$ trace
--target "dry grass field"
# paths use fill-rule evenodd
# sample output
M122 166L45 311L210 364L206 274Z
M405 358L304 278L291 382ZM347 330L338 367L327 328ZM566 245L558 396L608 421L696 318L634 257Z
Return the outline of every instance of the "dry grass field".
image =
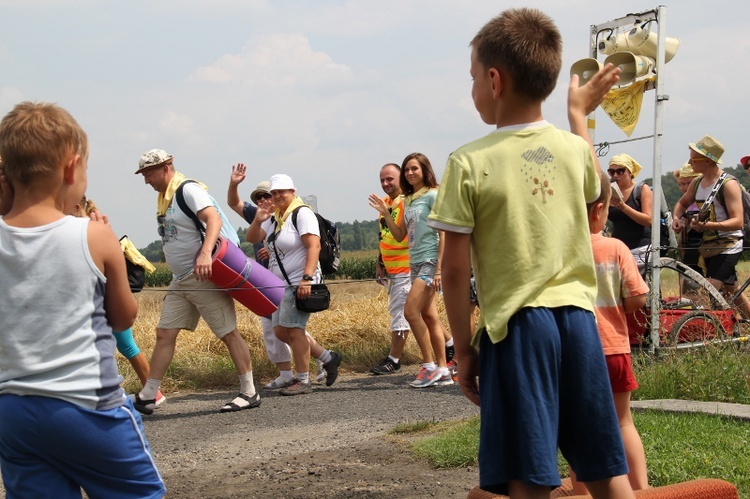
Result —
M332 304L329 310L312 315L307 329L324 347L345 353L342 369L366 372L387 353L390 343L388 297L385 288L373 282L336 281L327 281L332 294ZM211 388L233 386L237 383L236 372L224 346L201 319L196 331L182 331L178 337L175 355L163 385L166 392L182 389ZM248 343L251 353L256 384L276 376L275 368L265 354L259 317L235 302L239 330ZM165 290L146 288L137 295L139 303L138 317L133 327L134 339L149 359L155 342L155 328L158 321ZM129 393L138 390L141 385L126 359L118 355L121 373L125 379L124 387ZM414 341L409 339L403 360L406 364L419 361L419 351ZM447 328L442 301L439 301L439 307Z
M390 342L388 299L385 288L373 282L337 280L328 282L332 295L331 309L311 316L307 330L327 348L344 353L342 369L365 373L387 353ZM175 356L163 384L166 392L183 389L214 388L233 386L237 383L236 373L224 346L201 320L196 331L183 331L179 336ZM240 304L236 304L239 330L248 343L252 356L255 379L258 384L276 376L275 367L268 361L263 344L259 318ZM155 339L155 326L158 321L165 290L147 288L137 296L139 303L139 314L133 329L137 345L150 357ZM662 297L678 295L678 279L675 271L664 271L661 275ZM125 359L118 355L121 373L125 378L124 387L130 392L139 389L139 381ZM402 362L407 364L419 362L419 351L414 340L409 339ZM740 262L738 272L741 283L750 276L750 262ZM438 307L443 318L443 325L447 325L442 299L438 298Z

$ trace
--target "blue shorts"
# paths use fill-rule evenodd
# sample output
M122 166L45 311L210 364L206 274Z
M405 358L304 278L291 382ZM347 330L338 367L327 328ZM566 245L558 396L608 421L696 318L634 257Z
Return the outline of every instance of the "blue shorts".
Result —
M273 327L280 326L286 328L296 328L305 330L311 313L302 312L297 309L295 304L296 294L296 287L286 286L282 300L277 311L273 313L271 317Z
M510 318L508 337L494 345L485 332L481 333L479 352L479 386L481 405L479 460L480 487L491 492L508 494L507 485L512 480L553 488L561 484L557 461L558 446L581 482L594 481L625 474L628 470L605 359L593 313L576 307L555 308L523 308Z
M48 497L81 499L81 487L91 497L122 498L160 498L167 492L157 469L144 434L140 415L134 410L129 397L124 405L115 409L100 411L90 410L55 398L36 396L22 396L6 394L0 396L0 466L8 498Z

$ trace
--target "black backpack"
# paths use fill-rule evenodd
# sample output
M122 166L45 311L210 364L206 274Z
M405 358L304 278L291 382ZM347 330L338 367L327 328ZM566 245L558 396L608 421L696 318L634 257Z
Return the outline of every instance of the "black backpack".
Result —
M672 222L672 216L662 190L660 206L660 244L661 248L660 253L662 257L666 256L669 250L677 246L675 235L671 226ZM634 187L632 195L638 211L641 211L641 192L644 182L640 182Z
M319 228L321 248L319 258L322 274L333 274L337 271L340 261L340 237L336 225L316 212L313 211L317 219ZM292 222L296 230L298 230L297 223L298 210L304 206L301 206L294 209L292 213Z

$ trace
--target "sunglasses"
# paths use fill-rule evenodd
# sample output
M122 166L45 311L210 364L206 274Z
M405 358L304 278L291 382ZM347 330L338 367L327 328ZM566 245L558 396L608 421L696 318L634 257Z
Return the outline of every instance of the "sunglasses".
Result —
M264 193L256 196L255 198L256 204L259 199L271 199L272 197L273 196L269 193Z
M702 157L695 158L691 157L688 161L691 165L700 162L708 160L706 159L708 158Z
M607 171L610 176L619 175L623 175L627 170L627 169L623 167L624 168L611 169L613 168L608 169Z

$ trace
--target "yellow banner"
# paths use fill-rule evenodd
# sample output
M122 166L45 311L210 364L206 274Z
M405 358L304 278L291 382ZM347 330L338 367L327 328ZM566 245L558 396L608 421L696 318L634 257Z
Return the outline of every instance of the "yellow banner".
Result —
M636 82L625 87L612 89L605 98L601 106L614 123L629 137L630 137L638 121L641 108L643 95L647 83L651 80L647 78Z

